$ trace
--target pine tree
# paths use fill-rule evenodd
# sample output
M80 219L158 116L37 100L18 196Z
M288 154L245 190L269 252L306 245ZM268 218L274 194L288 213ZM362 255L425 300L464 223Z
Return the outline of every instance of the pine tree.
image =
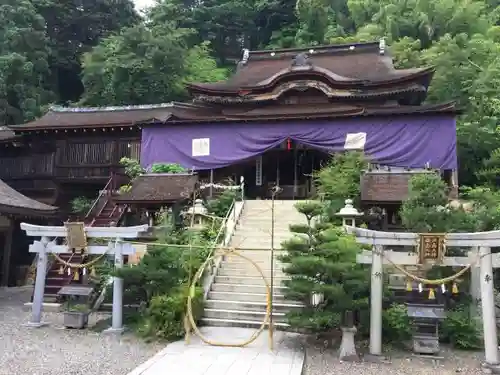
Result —
M359 311L367 308L368 304L369 290L368 273L365 267L356 263L356 256L361 250L355 239L344 232L343 228L334 226L325 222L320 222L319 218L323 211L323 204L316 201L300 202L296 206L297 210L307 217L307 225L294 225L289 228L296 236L283 244L288 253L280 258L286 265L284 270L292 278L286 281L288 298L301 301L306 305L302 310L290 313L288 317L290 326L318 332L340 327L344 313L348 311ZM312 293L321 293L325 297L317 306L312 305L311 297Z

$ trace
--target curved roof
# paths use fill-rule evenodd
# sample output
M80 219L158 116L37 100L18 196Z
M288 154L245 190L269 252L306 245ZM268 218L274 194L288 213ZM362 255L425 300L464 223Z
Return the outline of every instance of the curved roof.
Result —
M325 76L333 83L354 86L369 86L421 79L429 81L434 71L433 67L398 70L394 68L392 59L389 55L380 49L379 42L359 43L306 48L259 51L250 51L244 61L240 63L237 72L226 81L213 83L194 83L187 86L194 91L221 93L236 93L243 90L267 87L280 77L292 73L298 74L312 72ZM299 54L306 55L306 60L302 66L293 63Z
M1 180L0 181L0 213L9 214L14 214L30 216L49 216L57 214L58 208L56 207L45 204L25 196L14 189Z

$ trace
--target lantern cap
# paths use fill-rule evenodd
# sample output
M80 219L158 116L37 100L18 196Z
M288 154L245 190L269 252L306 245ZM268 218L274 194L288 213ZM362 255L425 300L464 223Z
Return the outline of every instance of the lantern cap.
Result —
M339 216L344 218L357 217L364 215L358 211L353 205L353 200L351 199L346 199L345 202L345 206L341 209L334 215Z
M207 214L207 210L204 205L202 200L200 199L196 199L194 203L194 206L188 208L190 209L187 210L187 214L192 215L203 215Z

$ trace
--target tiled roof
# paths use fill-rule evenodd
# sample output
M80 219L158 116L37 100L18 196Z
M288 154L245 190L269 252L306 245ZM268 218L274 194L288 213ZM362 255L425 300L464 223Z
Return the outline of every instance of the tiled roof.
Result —
M59 208L45 204L25 196L14 189L1 180L0 181L0 213L11 214L17 214L29 216L48 216L56 214Z
M5 126L0 126L0 141L7 141L11 140L15 138L15 134L9 127Z
M144 105L134 106L106 107L85 107L75 108L53 107L43 116L37 120L20 125L15 126L12 130L19 131L42 129L52 129L78 127L125 126L132 126L137 124L157 121L162 122L166 121L171 115L171 110L172 104L167 104Z
M259 51L250 51L246 62L240 64L236 73L229 80L222 82L193 84L189 85L193 90L222 91L231 92L253 87L265 86L272 77L294 71L292 64L293 58L301 53L306 53L311 67L309 70L303 69L298 69L296 73L315 72L319 74L328 75L337 82L347 84L359 84L363 85L376 84L409 78L420 74L432 76L433 68L421 68L396 70L393 65L392 59L387 52L381 53L378 41L372 43L363 43L294 49Z
M198 176L195 174L145 174L138 177L133 181L131 190L114 199L122 203L148 203L157 204L173 202L189 198L192 194L198 182Z

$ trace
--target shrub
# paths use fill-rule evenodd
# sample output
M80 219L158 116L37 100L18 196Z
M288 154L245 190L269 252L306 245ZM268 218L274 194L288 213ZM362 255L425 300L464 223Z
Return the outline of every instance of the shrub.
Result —
M454 310L449 311L445 319L442 324L441 337L442 341L451 343L456 348L467 350L474 350L482 347L482 343L480 329L476 320L471 318L467 307L459 307Z
M383 338L385 342L401 343L411 338L412 334L412 327L411 322L407 314L407 307L403 304L393 304L391 307L383 311Z
M70 201L72 212L75 214L86 215L92 206L94 202L94 199L92 199L85 197L77 197Z
M168 294L164 294L153 297L144 313L144 317L137 328L139 334L145 337L154 337L167 340L174 340L183 337L185 333L184 319L185 317L188 286L182 286L172 291ZM201 317L203 310L203 289L198 287L192 300L193 316L196 322Z
M156 163L152 165L150 169L150 173L183 173L187 172L187 170L181 166L177 164L171 163Z
M124 168L125 174L132 180L145 173L145 169L141 167L139 162L138 160L125 157L124 157L120 159L120 163Z
M234 201L238 199L241 195L240 191L234 190L224 190L217 198L208 200L205 204L207 211L210 215L216 216L221 218L225 217L227 213Z

